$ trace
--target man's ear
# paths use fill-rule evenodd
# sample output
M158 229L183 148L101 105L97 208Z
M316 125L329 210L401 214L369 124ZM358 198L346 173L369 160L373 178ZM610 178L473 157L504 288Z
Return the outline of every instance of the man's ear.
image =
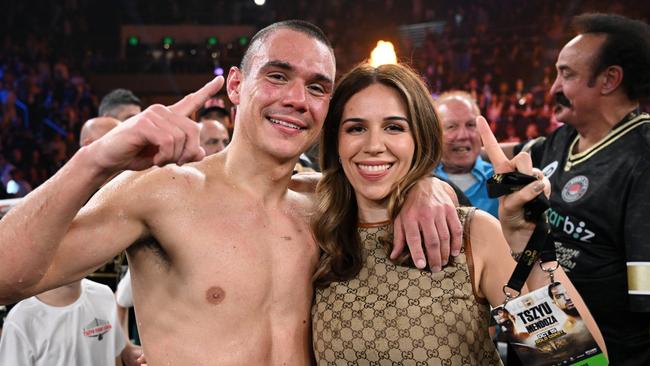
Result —
M239 105L240 101L240 92L241 86L243 79L243 75L241 70L237 66L232 66L229 71L226 83L226 87L228 96L231 101L234 105Z
M615 65L610 66L602 73L600 77L603 78L603 81L601 89L601 94L608 95L612 93L617 90L620 86L623 80L624 75L622 67Z

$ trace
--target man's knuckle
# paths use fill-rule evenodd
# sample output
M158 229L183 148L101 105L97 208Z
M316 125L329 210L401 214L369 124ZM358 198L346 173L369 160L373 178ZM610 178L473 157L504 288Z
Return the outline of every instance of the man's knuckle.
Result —
M170 146L174 145L175 140L173 136L170 134L163 134L160 138L161 145L166 146Z
M145 112L153 113L151 112L158 113L162 112L167 108L161 104L154 104L147 108L147 109Z
M427 242L426 245L427 248L437 248L441 245L440 244L439 240L431 240Z
M419 235L407 234L406 237L407 241L412 242L420 241L420 237Z

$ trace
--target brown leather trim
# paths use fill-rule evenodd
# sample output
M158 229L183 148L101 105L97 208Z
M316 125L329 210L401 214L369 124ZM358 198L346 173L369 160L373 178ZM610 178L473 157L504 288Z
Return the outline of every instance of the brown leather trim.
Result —
M488 304L488 300L485 298L480 296L476 293L474 265L473 256L471 247L470 232L470 223L473 217L476 208L470 208L467 213L465 221L463 224L463 247L464 245L468 269L472 286L472 291L478 303L483 304Z
M392 223L392 220L385 220L385 221L373 223L358 223L357 226L359 228L373 228L385 226Z

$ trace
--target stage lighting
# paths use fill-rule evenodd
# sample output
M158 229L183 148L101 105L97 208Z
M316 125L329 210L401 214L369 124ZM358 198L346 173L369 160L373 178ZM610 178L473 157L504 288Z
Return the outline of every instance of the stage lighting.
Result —
M218 44L218 40L217 37L212 36L207 39L207 45L210 47L216 46Z
M243 46L247 45L249 41L248 37L245 36L241 36L239 39L239 43L242 47Z
M254 0L254 3L259 6L263 6L265 4L265 0Z
M130 36L127 41L129 46L133 46L134 47L139 45L139 38L136 36Z
M377 67L384 64L397 64L397 59L394 47L392 43L381 40L378 41L376 46L371 53L370 59L370 63L372 67Z
M174 42L174 39L170 36L165 36L162 41L163 45L163 48L167 50L168 49L169 49L173 46Z
M213 74L216 76L222 76L224 74L224 70L223 68L219 66L215 66L213 70Z

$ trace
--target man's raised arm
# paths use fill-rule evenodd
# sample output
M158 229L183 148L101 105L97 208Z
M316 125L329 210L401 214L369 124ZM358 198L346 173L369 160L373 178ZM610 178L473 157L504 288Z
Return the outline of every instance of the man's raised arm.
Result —
M181 164L202 159L205 153L199 144L199 126L187 117L220 89L224 78L218 77L172 106L154 105L124 122L100 139L78 151L64 167L40 187L22 199L0 222L0 303L9 303L70 282L81 277L130 245L144 231L144 226L137 218L121 214L123 202L114 200L111 187L121 183L113 182L89 203L89 207L80 210L85 203L114 173L125 170L143 170L156 165L161 166L173 162ZM101 242L90 249L89 242Z

